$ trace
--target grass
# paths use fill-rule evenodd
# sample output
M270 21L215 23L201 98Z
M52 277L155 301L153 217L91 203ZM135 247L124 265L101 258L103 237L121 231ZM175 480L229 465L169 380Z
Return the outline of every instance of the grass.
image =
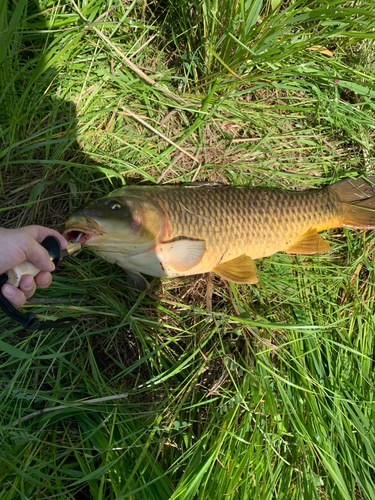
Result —
M375 436L374 431L374 234L344 229L325 233L332 251L314 257L279 254L257 262L260 283L254 286L228 284L215 277L212 316L205 311L205 280L199 277L151 281L151 292L134 297L127 288L124 272L86 252L65 262L55 274L52 287L37 292L24 308L48 319L70 314L83 319L75 329L27 332L6 317L0 317L0 499L181 499L374 499ZM13 228L36 222L61 230L69 213L86 201L127 183L172 183L196 180L297 189L320 187L345 177L374 171L374 39L375 11L372 2L257 1L143 2L20 0L0 3L0 225ZM310 49L322 45L332 56Z

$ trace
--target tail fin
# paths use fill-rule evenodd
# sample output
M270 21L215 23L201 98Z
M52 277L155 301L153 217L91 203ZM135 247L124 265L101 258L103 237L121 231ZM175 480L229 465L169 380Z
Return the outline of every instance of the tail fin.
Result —
M360 229L371 229L375 228L375 175L369 175L364 178L352 179L345 179L330 186L329 190L337 196L342 205L342 226Z

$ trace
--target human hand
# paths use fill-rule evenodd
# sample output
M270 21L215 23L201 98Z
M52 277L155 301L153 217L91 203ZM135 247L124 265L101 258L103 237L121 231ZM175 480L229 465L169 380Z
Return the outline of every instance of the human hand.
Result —
M55 268L46 249L39 244L48 236L54 236L58 238L62 249L66 248L67 242L58 232L51 229L36 225L32 225L17 229L10 229L0 228L0 275L12 268L27 260L36 266L41 272L34 278L30 275L23 275L18 289L10 284L4 284L1 289L3 294L15 307L19 307L23 305L27 299L33 295L37 286L41 288L46 288L51 284L52 278L51 273Z

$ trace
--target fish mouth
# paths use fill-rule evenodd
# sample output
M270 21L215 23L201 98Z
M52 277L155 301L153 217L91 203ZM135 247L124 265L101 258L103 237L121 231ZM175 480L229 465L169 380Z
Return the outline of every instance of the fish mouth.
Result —
M67 230L63 234L64 238L69 242L73 241L74 242L78 241L82 245L86 243L91 239L94 234L98 234L98 231L92 232L78 228L73 229L75 228Z
M78 242L83 245L90 241L93 236L102 235L103 231L102 227L95 221L86 217L82 220L68 220L63 234L64 238L68 241Z

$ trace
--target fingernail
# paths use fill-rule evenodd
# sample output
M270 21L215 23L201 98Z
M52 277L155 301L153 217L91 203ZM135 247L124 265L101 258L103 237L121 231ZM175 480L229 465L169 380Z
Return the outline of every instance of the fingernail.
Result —
M3 293L4 296L10 300L15 299L17 294L15 289L13 286L5 284L2 289Z
M30 275L26 275L23 279L22 284L22 288L26 290L31 290L33 287L33 277Z
M41 285L45 285L50 282L50 277L47 275L39 279L39 284Z

